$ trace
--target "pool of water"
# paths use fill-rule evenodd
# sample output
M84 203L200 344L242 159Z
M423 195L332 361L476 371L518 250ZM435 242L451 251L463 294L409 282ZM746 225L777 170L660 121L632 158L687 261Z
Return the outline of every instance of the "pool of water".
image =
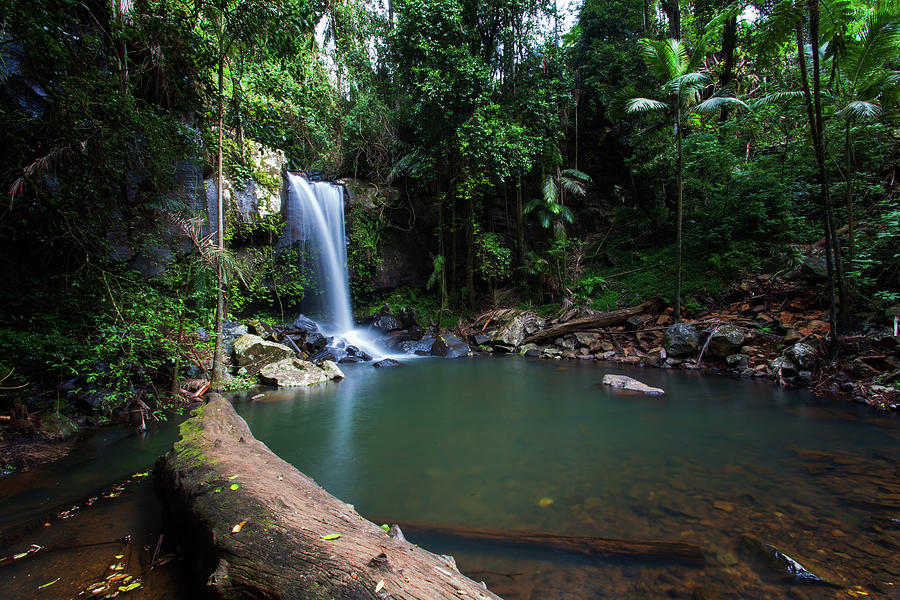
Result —
M373 369L368 365L349 365L346 380L302 390L272 391L254 401L237 399L237 406L258 439L364 515L379 521L407 521L509 530L532 530L588 536L685 541L702 547L706 562L687 564L664 560L578 558L539 549L524 550L426 535L408 537L434 551L455 554L461 570L508 599L655 598L795 598L900 597L900 424L896 418L759 382L676 371L634 369L600 363L487 357L449 361L419 359L396 369ZM747 535L777 547L838 587L794 583L783 579L742 542ZM625 373L668 392L661 398L618 392L599 384L606 373Z

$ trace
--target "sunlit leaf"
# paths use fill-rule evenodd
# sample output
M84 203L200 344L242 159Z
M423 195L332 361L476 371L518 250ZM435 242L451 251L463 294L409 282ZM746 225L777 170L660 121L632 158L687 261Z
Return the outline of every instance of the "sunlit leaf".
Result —
M321 540L329 541L337 539L341 537L341 533L332 533L321 536Z
M385 583L383 579L376 584L374 591L376 594L384 587Z
M390 530L390 526L387 524L383 524L379 527L385 531L389 531Z
M117 589L122 592L126 592L131 591L138 588L142 585L140 581L137 580L125 586L121 586Z
M54 584L59 581L59 578L58 578L54 580L39 586L38 585L38 589L41 589L46 588Z
M239 523L232 528L232 533L236 533L240 532L242 528L247 522L247 520L244 520Z
M230 487L231 490L234 491L240 488L238 484L232 484Z
M234 475L228 477L229 480L233 480L240 476L238 475Z

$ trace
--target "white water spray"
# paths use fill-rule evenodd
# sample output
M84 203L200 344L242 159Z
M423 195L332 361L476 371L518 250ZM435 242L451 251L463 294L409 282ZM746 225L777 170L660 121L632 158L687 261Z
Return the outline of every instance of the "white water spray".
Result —
M349 290L349 279L347 266L343 188L328 182L310 182L306 178L288 173L289 196L286 206L286 227L282 242L286 244L299 244L303 265L314 274L320 289L320 328L324 334L344 339L347 344L356 346L376 357L387 356L378 346L371 332L356 328L353 321Z

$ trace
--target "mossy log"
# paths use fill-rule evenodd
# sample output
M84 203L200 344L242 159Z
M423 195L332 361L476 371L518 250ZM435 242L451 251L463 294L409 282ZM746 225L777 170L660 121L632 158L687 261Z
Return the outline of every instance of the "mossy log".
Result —
M181 438L155 466L156 485L173 520L199 560L198 565L212 590L221 598L373 600L388 598L399 600L496 599L500 598L454 569L453 562L391 535L361 516L351 506L330 495L309 478L271 452L262 442L254 439L247 425L224 397L210 393L210 400L181 425Z

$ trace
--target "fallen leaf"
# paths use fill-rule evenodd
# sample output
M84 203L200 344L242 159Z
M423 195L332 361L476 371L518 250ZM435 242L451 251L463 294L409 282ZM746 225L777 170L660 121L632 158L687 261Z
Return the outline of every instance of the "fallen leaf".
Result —
M139 581L135 581L125 586L121 586L117 589L120 591L125 592L131 591L140 587L142 583Z
M385 583L383 579L377 583L375 587L374 592L377 593L384 587Z
M247 520L245 520L235 525L232 529L232 533L236 533L240 532L242 528L247 522Z
M547 497L542 497L538 502L538 506L542 508L546 508L554 503L554 499Z
M237 484L232 484L230 487L231 490L234 491L239 489L239 485Z
M59 581L59 578L39 586L38 589L41 589L46 588L54 584Z
M217 488L213 491L216 493L220 493L222 490L222 488Z
M341 537L341 533L332 533L321 536L321 539L328 541L337 539Z
M390 526L387 524L383 524L379 527L385 531L389 531L390 530Z
M122 554L118 554L120 555L115 555L114 558L119 559L123 558L125 556Z
M238 475L234 475L227 478L230 480L233 480L240 476Z

